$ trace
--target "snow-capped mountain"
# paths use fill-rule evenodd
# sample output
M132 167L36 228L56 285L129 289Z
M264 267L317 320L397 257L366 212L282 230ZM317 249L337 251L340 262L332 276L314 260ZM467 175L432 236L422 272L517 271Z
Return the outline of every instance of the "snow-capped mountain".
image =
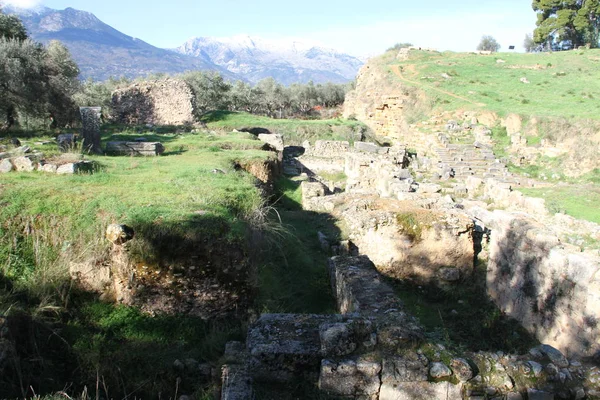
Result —
M59 40L67 46L81 70L81 77L85 79L90 77L96 80L104 80L112 76L117 77L124 76L132 78L153 73L166 73L173 74L193 70L217 70L230 80L241 78L216 65L201 59L158 48L138 39L127 35L113 28L99 19L92 13L71 8L57 10L45 7L37 7L33 9L23 9L7 6L2 11L8 14L15 14L22 20L30 36L35 40L46 43L52 40Z
M329 82L344 82L354 79L363 62L357 58L341 52L323 47L318 44L304 41L291 39L271 40L245 35L224 38L202 37L192 38L175 50L181 53L196 57L220 66L233 73L241 75L250 81L255 82L267 77L272 77L285 84L298 82L305 83L312 80L316 83Z

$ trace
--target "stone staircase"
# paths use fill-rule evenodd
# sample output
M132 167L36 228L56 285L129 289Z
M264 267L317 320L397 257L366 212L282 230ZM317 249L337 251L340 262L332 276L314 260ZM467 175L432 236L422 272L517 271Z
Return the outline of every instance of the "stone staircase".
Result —
M476 142L475 144L451 144L449 138L441 132L438 136L440 144L439 148L433 149L437 159L440 172L443 178L449 174L455 178L463 180L471 176L483 179L493 178L502 181L513 181L512 175L508 170L506 165L497 160L490 146Z

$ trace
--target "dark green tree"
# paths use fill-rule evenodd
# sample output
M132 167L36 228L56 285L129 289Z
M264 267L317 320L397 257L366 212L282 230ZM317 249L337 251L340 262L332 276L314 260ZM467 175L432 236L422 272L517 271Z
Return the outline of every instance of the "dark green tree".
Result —
M537 43L544 43L554 39L563 40L571 40L574 46L579 46L587 44L591 47L598 47L600 24L600 0L533 0L532 7L537 14L537 27L534 32L534 41Z
M27 39L28 37L26 30L24 26L19 18L13 15L5 15L0 8L0 37L8 39L16 39L22 41Z

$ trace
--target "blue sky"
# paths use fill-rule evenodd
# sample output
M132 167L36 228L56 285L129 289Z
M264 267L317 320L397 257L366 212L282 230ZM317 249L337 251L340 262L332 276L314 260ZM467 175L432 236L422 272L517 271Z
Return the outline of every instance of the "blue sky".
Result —
M394 1L320 0L286 1L264 0L244 1L224 0L216 1L172 0L168 1L108 0L3 0L10 3L30 6L35 3L58 9L70 7L91 12L106 23L127 34L142 39L155 46L167 48L179 46L192 36L229 36L244 34L273 38L290 37L313 40L355 55L371 55L380 53L397 42L411 42L416 45L444 50L473 51L483 34L493 35L506 51L511 44L521 48L525 34L531 32L535 26L535 15L528 0L470 0L452 1L430 0Z

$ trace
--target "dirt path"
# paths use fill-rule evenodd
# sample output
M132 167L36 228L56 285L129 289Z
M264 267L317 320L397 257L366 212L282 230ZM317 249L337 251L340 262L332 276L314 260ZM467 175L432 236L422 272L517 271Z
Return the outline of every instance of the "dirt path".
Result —
M486 105L485 103L481 103L475 102L467 98L458 95L451 92L428 85L424 85L420 82L410 80L404 77L400 69L400 65L392 65L391 70L402 80L408 83L415 84L415 85L427 87L427 88L463 101L476 105L480 107L485 107Z

